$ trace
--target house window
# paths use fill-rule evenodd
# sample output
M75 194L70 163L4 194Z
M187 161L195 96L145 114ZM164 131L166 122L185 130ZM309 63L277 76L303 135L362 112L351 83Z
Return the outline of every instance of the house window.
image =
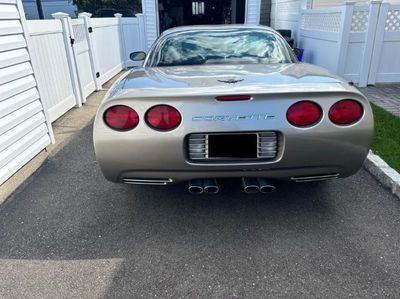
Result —
M204 15L204 2L202 1L194 1L196 2L192 2L192 15Z

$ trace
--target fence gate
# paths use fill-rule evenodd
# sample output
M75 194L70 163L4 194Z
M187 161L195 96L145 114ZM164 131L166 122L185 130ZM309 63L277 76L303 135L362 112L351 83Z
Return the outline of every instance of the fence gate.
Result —
M71 33L71 38L74 57L75 58L78 76L82 90L83 102L85 102L86 97L96 90L95 79L96 79L93 75L92 70L94 67L91 63L90 54L89 52L90 50L86 32L87 30L86 26L83 19L71 19L71 25L72 29L70 33Z
M368 84L391 82L400 82L400 5L391 5L388 3L382 3L380 9L376 30L373 51L371 61L371 65L368 78Z
M41 98L48 111L51 123L77 104L77 99L71 79L72 75L68 63L67 52L65 48L62 25L59 20L29 20L27 23L32 46L30 50L31 57L39 65L35 71L36 79L41 89Z

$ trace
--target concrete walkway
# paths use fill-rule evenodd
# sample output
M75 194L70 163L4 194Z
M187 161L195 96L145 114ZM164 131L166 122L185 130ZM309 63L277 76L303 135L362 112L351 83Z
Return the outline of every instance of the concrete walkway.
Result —
M359 88L362 93L364 93L371 102L393 114L400 117L400 84L381 84L379 85L366 87L364 88Z

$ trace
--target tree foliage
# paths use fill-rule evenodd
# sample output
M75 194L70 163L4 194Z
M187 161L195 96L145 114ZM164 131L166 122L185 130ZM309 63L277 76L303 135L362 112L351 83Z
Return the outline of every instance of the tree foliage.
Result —
M79 12L89 12L94 14L100 9L106 8L121 9L128 9L132 10L136 13L142 12L141 5L141 0L72 0L73 4L77 6Z

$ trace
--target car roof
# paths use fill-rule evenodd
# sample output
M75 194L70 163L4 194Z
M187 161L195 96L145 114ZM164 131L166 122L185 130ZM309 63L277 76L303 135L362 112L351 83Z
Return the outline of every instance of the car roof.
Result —
M272 32L277 33L275 30L269 27L261 25L236 24L224 24L222 25L199 25L181 26L175 27L168 29L163 32L162 32L161 36L164 36L172 33L176 33L190 31L194 31L199 30L197 31L212 30L235 29L254 29L254 30L258 29L267 30Z

